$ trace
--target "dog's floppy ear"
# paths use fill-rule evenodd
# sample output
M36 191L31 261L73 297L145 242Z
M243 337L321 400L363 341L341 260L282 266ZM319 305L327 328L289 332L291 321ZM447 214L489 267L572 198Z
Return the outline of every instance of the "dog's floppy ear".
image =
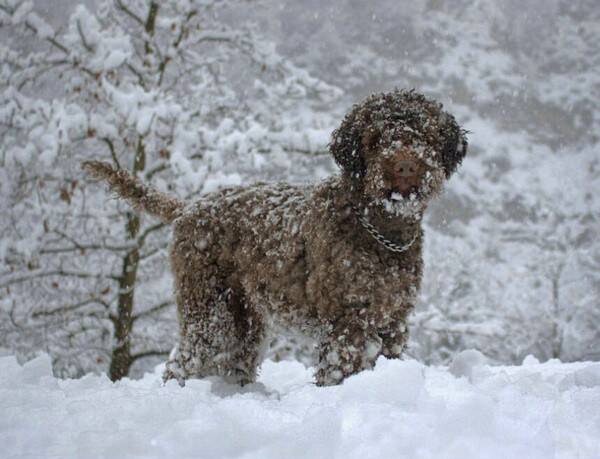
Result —
M364 177L366 170L366 166L365 162L366 156L379 141L382 132L374 126L370 124L371 120L371 114L364 107L375 97L373 95L361 105L355 105L351 111L346 115L339 128L334 131L329 145L329 149L337 164L354 180L359 180Z
M468 143L466 136L467 131L462 130L458 125L454 117L444 112L440 126L441 152L441 161L446 177L449 178L456 170L461 163L467 152Z
M359 179L363 177L365 172L365 163L363 153L364 148L363 143L363 135L361 123L357 118L358 106L354 106L353 110L346 115L339 128L332 133L331 141L329 145L329 149L334 158L336 163L341 167L344 172L354 179Z
M378 129L373 126L369 126L363 131L362 136L362 143L363 151L366 152L371 151L373 147L377 144L381 135Z

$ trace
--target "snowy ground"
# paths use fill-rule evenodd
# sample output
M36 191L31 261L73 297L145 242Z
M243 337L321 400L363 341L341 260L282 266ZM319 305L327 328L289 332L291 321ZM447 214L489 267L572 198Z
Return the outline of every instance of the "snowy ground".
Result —
M311 383L311 372L295 362L265 363L259 384L243 390L215 381L190 381L184 389L172 383L162 387L158 371L137 381L126 380L113 384L104 376L89 375L79 380L58 380L52 376L49 357L43 355L21 367L13 357L0 357L0 455L4 458L176 458L339 458L504 458L600 458L600 363L579 363L565 364L555 361L540 364L530 357L519 367L489 367L477 351L465 351L448 367L426 367L414 361L379 361L375 370L356 375L340 387L318 388Z

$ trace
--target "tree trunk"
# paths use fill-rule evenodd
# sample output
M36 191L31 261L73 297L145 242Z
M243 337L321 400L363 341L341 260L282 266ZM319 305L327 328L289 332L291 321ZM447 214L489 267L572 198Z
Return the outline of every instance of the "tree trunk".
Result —
M133 313L135 286L140 255L140 248L138 245L129 251L123 260L122 274L119 279L119 292L117 310L117 314L113 321L115 330L114 337L116 344L112 352L109 376L112 381L116 381L127 375L134 360L131 353L131 345L130 334L133 324ZM136 242L140 227L140 217L137 213L129 212L127 216L126 232L130 241ZM133 175L145 169L145 150L143 139L139 137L133 167Z
M135 248L128 252L123 261L122 274L119 281L119 292L117 310L117 316L114 322L115 329L114 333L114 337L116 344L113 349L109 373L110 379L114 381L118 380L127 375L132 363L130 333L132 329L133 322L132 317L134 301L135 285L139 260L139 249ZM136 236L139 230L140 219L138 215L130 213L128 215L128 232L131 240Z
M141 247L137 246L128 252L123 261L122 275L119 280L119 293L116 318L113 320L115 329L114 336L116 344L112 352L109 374L110 380L115 381L127 376L134 360L131 353L131 344L130 335L133 324L133 313L135 286L139 261L139 251ZM146 154L143 136L139 136L136 149L132 173L136 175L145 169ZM140 227L140 218L138 214L127 213L127 232L129 240L134 241L138 235ZM154 35L155 23L159 7L157 1L151 1L149 7L148 14L145 25L146 32L150 35ZM145 54L151 54L152 50L149 42L145 42Z

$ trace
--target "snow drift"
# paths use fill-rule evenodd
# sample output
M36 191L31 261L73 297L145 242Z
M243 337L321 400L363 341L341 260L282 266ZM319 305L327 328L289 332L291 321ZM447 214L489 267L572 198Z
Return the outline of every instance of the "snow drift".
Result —
M294 362L265 362L259 383L242 389L214 380L192 380L182 389L175 382L162 386L159 369L141 379L111 383L105 376L89 375L73 381L53 378L49 356L43 355L21 366L14 357L0 357L0 457L13 458L36 457L79 458L116 457L157 458L298 458L504 458L600 458L600 363L563 363L551 361L541 364L529 356L521 366L489 366L477 351L464 351L448 367L427 367L415 361L390 361L380 358L375 369L349 378L341 387L317 388L312 383L311 371Z

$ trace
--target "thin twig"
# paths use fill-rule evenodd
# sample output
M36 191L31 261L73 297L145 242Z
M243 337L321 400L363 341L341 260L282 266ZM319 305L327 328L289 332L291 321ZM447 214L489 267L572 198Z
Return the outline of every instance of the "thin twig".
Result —
M60 269L58 270L53 270L18 276L13 277L0 285L0 288L5 288L12 285L29 281L35 279L56 276L82 278L93 278L104 279L119 280L120 276L114 275L107 275L96 273L81 272L75 271L69 271Z
M149 309L139 313L136 315L132 317L132 321L134 322L141 318L146 317L160 311L165 309L173 305L174 303L170 300L168 300L155 306Z
M158 357L163 357L168 355L170 351L150 350L148 351L142 352L135 354L131 355L131 361L135 361L142 358L155 356Z
M103 244L91 244L89 245L79 245L71 247L57 247L41 249L39 253L42 254L55 254L60 253L79 252L89 250L102 250L118 252L122 251L131 250L134 246L132 245L114 246Z
M117 157L113 142L107 137L104 137L100 139L105 142L107 145L114 163L117 169L121 169L121 167Z
M105 307L107 309L111 306L103 300L96 298L85 300L74 304L68 305L63 306L52 310L48 310L36 311L32 313L32 317L35 318L41 316L49 316L72 311L86 305L98 303Z
M123 4L121 0L115 0L115 4L122 12L126 14L136 22L143 27L145 26L144 21L138 16L130 10Z
M77 29L83 45L84 47L88 52L93 53L94 51L93 47L88 44L82 29L81 24L79 20L77 20Z

